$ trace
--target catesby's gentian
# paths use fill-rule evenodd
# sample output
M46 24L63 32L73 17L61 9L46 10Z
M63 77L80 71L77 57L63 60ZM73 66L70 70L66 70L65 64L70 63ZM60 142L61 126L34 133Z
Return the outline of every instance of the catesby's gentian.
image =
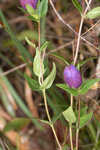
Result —
M71 66L65 67L64 72L64 80L66 83L67 84L68 84L70 88L78 88L82 83L82 78L80 73L77 68L73 65L69 65Z
M36 9L36 8L38 1L39 0L20 0L20 3L23 8L26 9L26 5L28 4L29 5L33 8Z

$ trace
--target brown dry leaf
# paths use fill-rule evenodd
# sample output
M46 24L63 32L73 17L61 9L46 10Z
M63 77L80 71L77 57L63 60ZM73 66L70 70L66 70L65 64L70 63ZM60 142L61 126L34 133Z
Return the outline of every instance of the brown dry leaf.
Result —
M0 107L0 117L1 117L9 121L13 118L4 111L6 110L2 110L4 109Z
M6 122L4 118L0 117L0 130L1 132L4 128L6 124Z
M28 138L23 135L24 136L20 136L19 133L18 133L14 131L8 131L10 132L6 132L5 135L6 135L13 145L17 146L19 150L29 150L29 142Z
M19 150L30 150L30 143L28 139L24 137L21 137L21 142L19 146Z

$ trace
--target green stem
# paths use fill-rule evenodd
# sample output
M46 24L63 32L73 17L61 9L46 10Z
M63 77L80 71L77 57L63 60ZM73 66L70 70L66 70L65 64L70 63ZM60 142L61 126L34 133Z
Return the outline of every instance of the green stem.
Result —
M79 133L79 128L77 128L76 133L76 150L78 150L78 145Z
M69 124L70 136L70 140L71 150L73 150L73 145L72 132L72 124ZM73 107L73 95L71 93L71 102L70 106Z
M70 138L71 150L73 150L73 146L72 135L72 126L73 125L69 124L70 128L69 126L70 134Z
M41 20L41 43L42 45L45 41L45 27L46 23L45 25L46 19L45 15Z
M38 23L38 47L40 52L40 43L41 45L40 40L41 36L40 31L40 20Z
M50 125L51 127L55 138L58 146L60 150L62 150L62 148L59 141L57 136L53 125L51 121L51 119L48 108L47 102L45 89L43 90L42 91L44 99L45 108L48 119L50 123ZM38 23L38 46L40 52L41 41L41 37L40 28L40 20ZM40 82L40 86L43 82L43 73L42 76L40 80L39 79ZM43 72L42 68L41 70L41 72ZM42 60L41 58L41 62L42 64ZM39 67L43 68L41 66ZM41 55L41 52L40 53Z
M45 90L41 91L43 92L44 101L46 113L49 121L51 125L50 125L52 129L54 135L58 146L60 150L62 150L62 148L59 141L54 128L53 123L52 125L50 114L49 114L47 102Z
M78 146L79 141L78 143L79 137L79 132L80 120L80 98L79 96L78 105L78 121L76 133L76 150L78 150L79 144Z

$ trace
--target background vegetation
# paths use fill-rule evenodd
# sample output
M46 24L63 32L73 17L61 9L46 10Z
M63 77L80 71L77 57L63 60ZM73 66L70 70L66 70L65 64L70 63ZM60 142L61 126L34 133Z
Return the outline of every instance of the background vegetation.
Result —
M57 145L54 136L50 127L47 121L48 119L46 113L43 99L42 92L38 90L38 85L37 78L34 74L32 70L33 66L33 62L35 55L35 49L32 44L33 43L38 47L38 26L36 22L31 20L27 16L20 8L20 4L18 0L1 0L0 3L0 73L0 150L10 149L27 150L53 150L57 149ZM41 30L41 45L46 41L48 41L48 45L44 56L45 60L44 62L46 69L44 77L46 77L51 71L53 62L55 62L57 71L55 80L51 88L46 90L46 94L49 110L50 115L52 119L57 136L63 150L70 150L70 140L69 127L68 123L64 118L62 114L70 105L70 94L56 86L57 83L64 83L63 75L63 71L65 67L67 62L72 63L75 57L75 51L77 46L77 42L80 24L82 16L80 14L79 10L80 7L71 1L69 0L52 0L55 8L54 10L51 3L49 1L47 16L42 17L40 26ZM80 129L78 144L79 142L79 150L100 150L100 107L99 103L100 97L100 83L96 82L93 86L91 86L87 93L80 95L80 102L81 108L80 115L85 114L93 113L89 120L86 115L83 118L84 122L86 123L84 127ZM91 19L86 19L85 17L82 29L82 35L85 40L80 40L80 45L77 62L82 66L80 71L85 80L93 78L100 78L100 59L99 54L100 26L100 22L99 18ZM78 96L75 95L73 103L76 116L77 116L78 100ZM89 6L91 9L100 5L100 0L93 0ZM73 136L72 140L74 148L76 143L75 128L75 123L72 127ZM87 7L88 1L81 0L79 3L83 10ZM32 42L29 46L29 39ZM61 15L63 20L58 16ZM29 79L34 79L34 83L33 81ZM56 9L57 15L55 12Z

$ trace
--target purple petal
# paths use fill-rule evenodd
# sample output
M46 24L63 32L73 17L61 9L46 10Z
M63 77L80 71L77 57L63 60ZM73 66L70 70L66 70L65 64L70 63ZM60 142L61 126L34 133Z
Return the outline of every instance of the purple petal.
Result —
M69 87L74 88L78 88L82 83L82 78L80 73L77 69L77 67L76 69L74 65L69 65L71 66L65 67L64 72L64 79L67 85L68 83Z
M36 8L38 1L39 0L20 0L20 3L23 8L26 9L26 5L28 4L29 5L35 9L36 9Z

